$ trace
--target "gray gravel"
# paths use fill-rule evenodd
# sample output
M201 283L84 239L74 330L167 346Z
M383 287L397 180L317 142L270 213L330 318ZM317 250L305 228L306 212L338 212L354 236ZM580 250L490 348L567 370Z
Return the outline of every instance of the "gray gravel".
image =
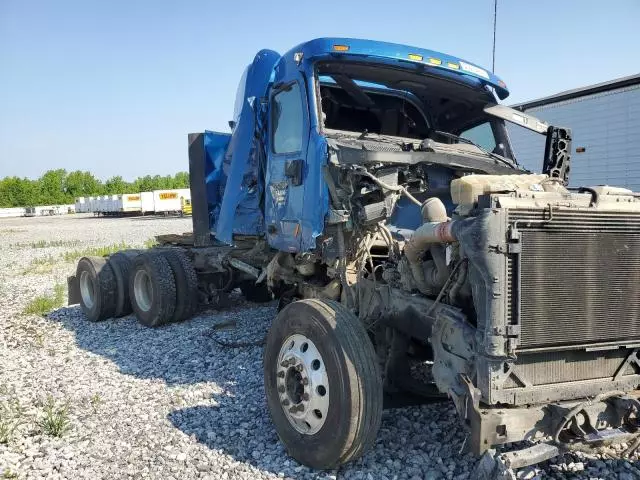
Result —
M375 448L361 459L334 472L315 472L287 457L268 418L262 383L262 342L275 312L275 305L248 304L237 295L232 308L207 312L189 321L153 330L139 326L132 317L92 324L86 322L78 307L62 307L45 318L20 313L34 296L51 293L54 283L64 282L75 266L60 259L63 251L122 242L136 247L157 233L180 233L190 229L190 218L99 219L77 216L73 217L0 219L0 235L4 246L0 255L0 425L17 426L7 444L0 444L0 477L69 479L128 478L196 479L320 478L369 479L471 479L476 460L462 452L466 437L451 406L447 403L386 411ZM518 472L517 478L640 479L640 467L637 456L629 460L619 458L620 450L610 448L591 455L576 453ZM47 434L40 424L48 400L68 409L69 426L60 439ZM56 263L41 274L33 270L33 258L50 258ZM33 248L27 244L40 240L77 242L57 247Z

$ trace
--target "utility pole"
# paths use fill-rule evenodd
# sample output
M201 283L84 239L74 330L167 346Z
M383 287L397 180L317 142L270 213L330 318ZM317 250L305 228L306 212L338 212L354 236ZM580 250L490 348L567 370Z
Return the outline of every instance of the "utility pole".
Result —
M492 63L492 72L495 72L495 57L496 39L496 35L497 13L497 1L499 0L494 0L494 16L493 37L493 42Z

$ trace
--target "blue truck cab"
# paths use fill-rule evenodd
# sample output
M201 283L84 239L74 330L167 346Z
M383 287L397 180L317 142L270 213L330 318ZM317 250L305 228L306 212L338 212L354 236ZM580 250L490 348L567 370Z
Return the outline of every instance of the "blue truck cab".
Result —
M429 50L384 42L346 38L320 38L298 45L282 56L270 50L261 50L244 72L237 92L231 134L209 132L207 136L209 204L212 215L210 226L217 239L232 245L234 235L265 235L273 248L293 252L309 251L317 247L316 239L322 234L329 209L329 194L322 169L331 158L331 138L340 138L340 131L376 141L376 136L404 138L418 142L442 130L477 141L480 146L504 157L497 166L494 159L479 160L468 170L488 173L517 169L503 121L483 113L484 107L508 96L506 84L494 74L476 65L453 56ZM433 168L433 181L448 182L446 169ZM419 220L419 210L414 211L405 218Z

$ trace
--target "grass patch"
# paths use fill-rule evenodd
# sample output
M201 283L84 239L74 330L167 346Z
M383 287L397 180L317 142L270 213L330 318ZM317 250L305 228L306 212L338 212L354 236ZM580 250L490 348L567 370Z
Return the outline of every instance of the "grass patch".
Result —
M6 229L0 229L0 233L4 234L21 233L26 233L27 231L26 229L14 228L8 228Z
M0 402L0 444L8 444L16 431L21 425L25 423L24 416L24 411L17 399L6 402Z
M32 314L43 315L51 311L64 305L65 288L63 284L56 284L54 287L54 291L53 295L39 296L35 298L27 305L23 311L23 314Z
M35 249L39 248L60 247L71 247L76 246L80 244L80 240L56 240L52 241L42 240L28 243L18 243L14 244L15 247L22 248L30 248Z
M55 258L51 255L46 255L48 256L34 258L31 262L31 265L22 271L22 275L35 274L42 274L51 273L54 267L57 262Z
M98 256L100 257L110 255L121 250L131 249L132 247L123 242L120 243L98 247L92 247L65 252L62 254L62 258L67 262L76 262L79 258L87 256Z
M95 393L90 399L90 403L93 408L94 412L95 413L100 405L102 404L102 399L98 393Z
M45 434L56 437L61 437L70 428L70 421L68 415L68 404L60 405L57 405L52 396L49 396L43 408L43 417L38 421L38 425Z
M158 243L157 238L156 240L155 236L144 241L144 247L148 249L155 247Z
M56 262L55 258L51 255L46 255L48 256L34 258L31 263L33 265L54 265Z

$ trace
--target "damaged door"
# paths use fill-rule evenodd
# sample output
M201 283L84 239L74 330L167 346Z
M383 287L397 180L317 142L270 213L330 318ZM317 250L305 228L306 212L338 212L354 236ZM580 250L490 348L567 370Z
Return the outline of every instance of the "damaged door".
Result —
M265 200L265 219L268 241L271 246L280 250L295 252L301 249L304 185L306 166L306 159L309 137L309 114L304 80L298 71L293 71L290 76L277 84L270 96L269 139Z

